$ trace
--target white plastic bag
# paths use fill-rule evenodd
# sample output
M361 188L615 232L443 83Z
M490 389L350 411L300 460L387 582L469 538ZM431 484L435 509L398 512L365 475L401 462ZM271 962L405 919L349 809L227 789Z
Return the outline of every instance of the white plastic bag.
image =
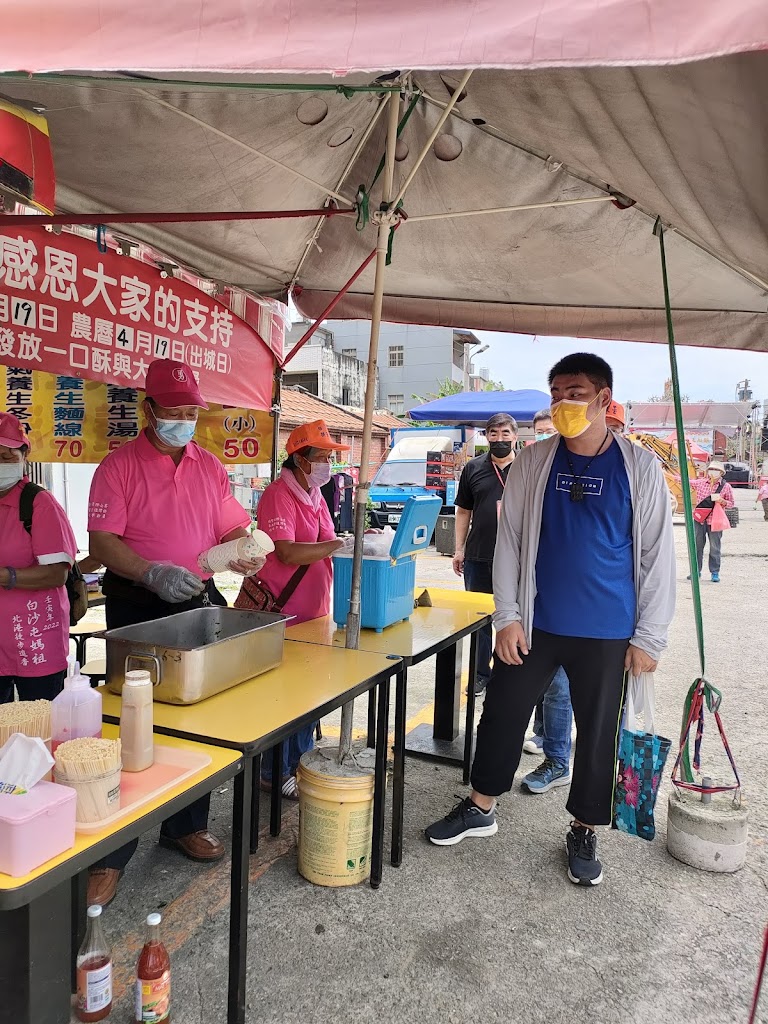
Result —
M655 730L655 682L653 673L643 673L639 676L629 676L627 686L624 721L623 728L630 732L644 732L653 734ZM638 725L638 718L641 714L643 721L641 729Z
M395 536L395 531L388 525L381 533L365 534L363 544L363 552L365 556L381 557L385 557L389 556L391 547Z

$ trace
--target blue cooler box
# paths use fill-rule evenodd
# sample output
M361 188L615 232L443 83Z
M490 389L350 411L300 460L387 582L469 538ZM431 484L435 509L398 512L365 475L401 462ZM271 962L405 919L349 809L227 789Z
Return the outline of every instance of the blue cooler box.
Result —
M389 625L409 618L413 611L416 553L429 545L443 503L439 497L415 496L407 500L388 556L363 556L361 591L361 626L380 632ZM334 578L333 585L333 617L337 625L345 625L348 614L352 575L352 555L338 555L333 557Z

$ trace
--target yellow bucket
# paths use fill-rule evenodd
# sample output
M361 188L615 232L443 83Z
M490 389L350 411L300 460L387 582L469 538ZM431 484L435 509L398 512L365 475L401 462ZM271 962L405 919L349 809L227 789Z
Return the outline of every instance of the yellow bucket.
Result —
M361 773L360 769L342 767L318 752L311 752L303 757L297 771L299 802L298 870L303 877L314 884L333 887L355 885L369 877L370 871L374 785L374 773Z

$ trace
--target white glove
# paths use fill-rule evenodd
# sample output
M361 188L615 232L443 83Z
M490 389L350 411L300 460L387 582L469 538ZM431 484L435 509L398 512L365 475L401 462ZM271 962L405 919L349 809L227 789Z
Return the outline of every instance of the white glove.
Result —
M353 555L355 540L354 534L341 538L343 544L333 553L336 555Z
M147 588L155 593L163 600L169 603L183 603L201 594L205 588L205 584L201 578L185 568L173 564L163 563L155 563L146 571L141 581Z

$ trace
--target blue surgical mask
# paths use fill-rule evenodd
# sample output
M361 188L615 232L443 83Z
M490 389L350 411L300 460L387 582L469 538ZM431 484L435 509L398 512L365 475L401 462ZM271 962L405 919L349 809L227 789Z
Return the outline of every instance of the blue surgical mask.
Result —
M546 440L553 435L548 433L538 433L535 435L535 439L537 442Z
M0 463L0 491L8 490L17 484L22 478L24 474L24 463L22 462Z
M154 430L159 440L170 447L181 448L185 446L193 439L198 421L192 420L168 420L155 418Z

